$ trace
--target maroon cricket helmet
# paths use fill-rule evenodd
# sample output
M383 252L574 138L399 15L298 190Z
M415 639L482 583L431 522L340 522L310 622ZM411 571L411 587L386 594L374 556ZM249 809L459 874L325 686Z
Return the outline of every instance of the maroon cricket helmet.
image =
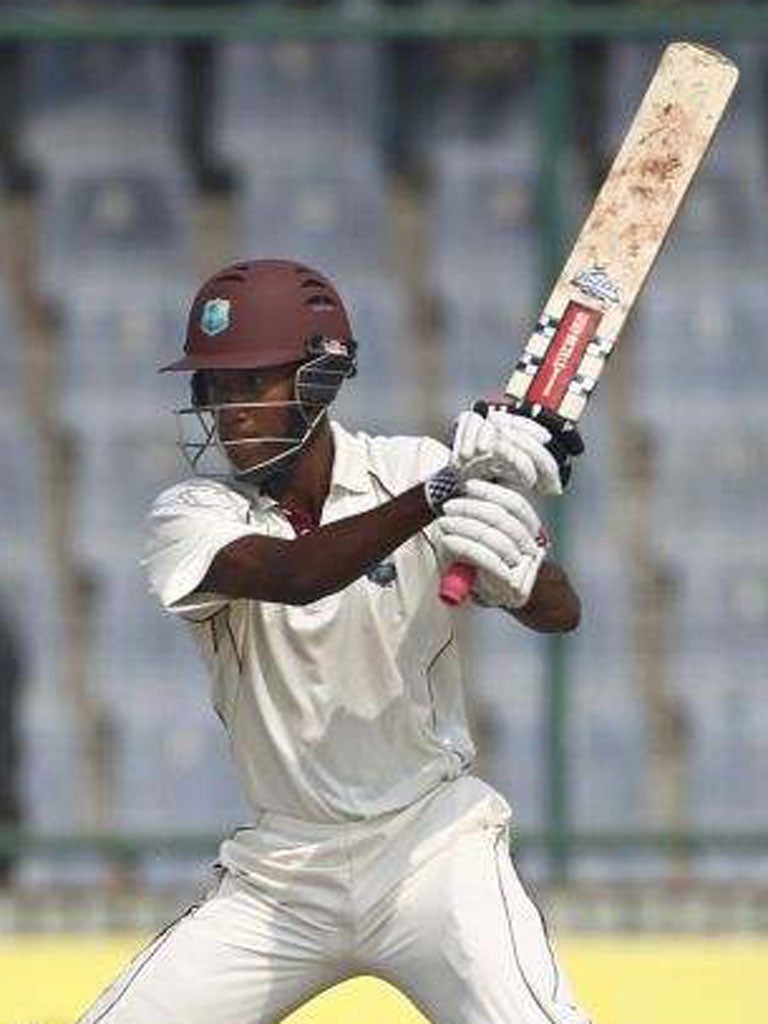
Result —
M183 358L162 368L160 372L217 369L255 369L301 362L311 354L311 341L319 337L347 341L352 341L351 327L342 301L332 284L323 274L302 264L282 259L262 259L238 263L224 268L204 283L194 298L189 317Z

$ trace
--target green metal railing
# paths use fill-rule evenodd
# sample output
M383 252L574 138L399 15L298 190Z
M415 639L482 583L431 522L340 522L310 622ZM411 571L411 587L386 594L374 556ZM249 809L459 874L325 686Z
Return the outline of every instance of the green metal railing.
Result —
M765 4L736 3L623 6L607 3L573 7L564 2L553 3L496 9L489 7L421 7L373 8L363 13L348 9L303 9L273 4L251 8L226 4L179 8L146 7L128 9L79 6L73 10L15 7L0 10L0 38L24 40L45 39L234 39L263 38L352 39L518 39L532 40L625 36L652 37L691 33L698 38L767 35L768 11Z

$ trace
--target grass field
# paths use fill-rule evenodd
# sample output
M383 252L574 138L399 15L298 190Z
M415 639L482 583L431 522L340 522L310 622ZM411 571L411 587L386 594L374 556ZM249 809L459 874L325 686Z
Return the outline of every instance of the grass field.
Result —
M768 939L625 936L569 937L562 938L559 949L583 1006L591 1013L596 1024L763 1024L766 1018L760 993L768 972ZM18 937L0 940L0 1024L72 1024L79 1013L145 940L135 935L85 937ZM393 988L373 978L358 978L325 993L289 1017L286 1024L358 1024L362 1018L377 1024L424 1024L424 1018Z

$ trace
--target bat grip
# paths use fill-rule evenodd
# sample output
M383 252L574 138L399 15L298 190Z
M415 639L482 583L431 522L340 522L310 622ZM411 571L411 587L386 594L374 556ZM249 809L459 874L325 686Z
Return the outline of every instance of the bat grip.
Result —
M474 566L465 563L457 562L451 565L442 577L439 590L440 599L446 604L453 607L459 607L468 597L475 579L477 570Z

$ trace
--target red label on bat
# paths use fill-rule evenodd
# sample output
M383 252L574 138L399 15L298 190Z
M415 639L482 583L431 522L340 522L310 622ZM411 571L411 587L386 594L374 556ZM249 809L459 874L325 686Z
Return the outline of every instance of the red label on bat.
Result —
M587 345L594 339L603 314L571 300L566 308L541 365L529 387L525 397L527 402L542 405L553 410L558 408L579 365Z

